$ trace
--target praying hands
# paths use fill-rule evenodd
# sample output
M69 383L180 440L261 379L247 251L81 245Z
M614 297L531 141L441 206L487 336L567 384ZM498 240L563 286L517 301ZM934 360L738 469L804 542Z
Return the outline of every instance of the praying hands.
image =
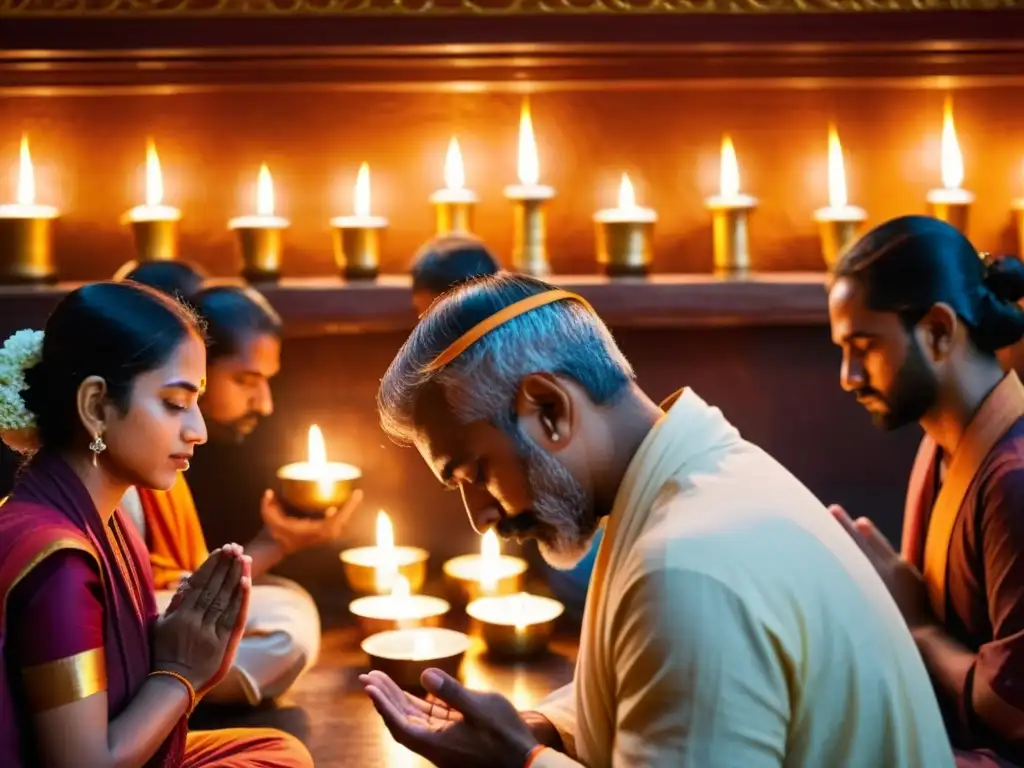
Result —
M840 505L830 505L829 511L855 541L879 574L895 601L911 630L919 629L933 622L932 613L928 603L927 591L920 571L900 555L871 521L863 516L854 521Z
M359 677L365 690L396 741L442 768L522 768L530 751L539 744L530 727L511 703L499 694L469 691L450 676L437 669L430 669L423 673L422 682L429 695L427 699L421 699L404 691L384 673L375 670Z

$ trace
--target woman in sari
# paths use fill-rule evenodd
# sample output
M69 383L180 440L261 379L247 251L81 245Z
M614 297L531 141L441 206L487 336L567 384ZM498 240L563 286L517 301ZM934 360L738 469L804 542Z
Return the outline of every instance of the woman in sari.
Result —
M162 768L312 766L310 755L296 739L276 731L262 729L188 733L186 721L196 702L223 677L230 665L244 625L250 585L248 557L233 543L216 551L182 586L164 615L157 617L152 576L145 548L116 507L129 486L169 489L207 433L196 402L205 387L205 347L199 323L187 308L149 289L126 283L95 283L71 292L57 305L43 332L19 331L0 349L0 436L11 448L33 453L0 513L0 765L93 768L155 766Z

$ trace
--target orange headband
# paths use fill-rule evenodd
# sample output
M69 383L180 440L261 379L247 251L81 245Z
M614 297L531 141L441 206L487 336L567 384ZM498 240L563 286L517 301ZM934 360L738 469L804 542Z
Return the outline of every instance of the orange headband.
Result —
M579 302L592 312L592 308L586 300L577 294L561 289L555 289L533 295L512 304L489 316L458 338L425 367L425 372L434 372L455 360L473 344L494 329L521 315L540 307L562 300L574 300Z

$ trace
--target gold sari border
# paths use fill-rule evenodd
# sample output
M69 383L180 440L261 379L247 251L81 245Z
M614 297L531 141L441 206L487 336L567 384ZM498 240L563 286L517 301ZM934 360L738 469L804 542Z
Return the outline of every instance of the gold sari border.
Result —
M25 668L22 673L27 698L33 712L43 712L81 700L107 689L107 680L104 648L99 647L53 661Z
M42 548L11 582L6 591L0 597L0 622L5 622L7 602L17 585L36 567L48 557L58 551L66 549L81 551L89 555L99 564L99 558L93 547L83 540L68 537L56 539ZM101 581L104 581L102 567L100 573Z

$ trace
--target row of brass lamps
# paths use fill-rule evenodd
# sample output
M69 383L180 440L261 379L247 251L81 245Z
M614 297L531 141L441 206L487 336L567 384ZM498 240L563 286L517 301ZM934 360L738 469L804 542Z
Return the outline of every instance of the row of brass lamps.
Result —
M51 223L59 216L55 207L36 204L34 177L27 136L22 136L16 205L0 205L0 283L50 282L56 279L52 256ZM539 161L528 100L522 103L518 153L518 184L507 186L504 194L513 204L514 236L511 268L538 277L550 273L546 241L546 206L556 195L554 188L540 183ZM653 258L652 240L657 217L655 210L638 205L631 179L623 172L616 207L595 212L596 260L608 276L643 276L649 271ZM759 200L741 191L739 167L732 139L726 134L721 145L720 192L705 201L712 218L714 272L722 276L744 275L751 269L748 221ZM281 274L283 235L290 221L275 213L273 181L266 163L258 171L255 214L235 217L227 224L236 234L243 265L242 275L253 282L276 280ZM363 162L355 181L353 215L331 219L334 256L340 273L348 279L373 279L378 273L382 235L389 221L370 212L370 169ZM146 203L129 210L123 218L133 231L138 260L177 259L180 209L164 204L162 176L155 144L149 141L146 156ZM834 124L828 133L828 179L829 205L813 213L819 225L823 258L828 265L858 236L868 216L864 209L848 204L843 152ZM964 165L955 130L951 98L946 98L941 143L942 186L927 194L929 213L965 231L974 195L963 188ZM457 137L450 140L444 167L445 186L431 195L437 234L473 231L477 195L466 187L463 162ZM1024 198L1013 203L1024 247Z
M553 599L524 592L527 562L522 558L501 554L498 538L492 529L481 538L481 553L461 555L444 562L443 569L447 599L419 593L426 580L429 552L421 547L396 545L391 518L381 509L376 518L376 544L346 549L340 553L343 572L351 590L359 596L348 607L362 633L362 646L375 668L388 672L403 688L417 688L422 670L437 665L455 676L471 640L468 635L442 626L454 603L464 609L471 621L471 631L497 659L521 660L544 652L565 606ZM330 507L341 507L362 480L362 470L350 464L329 461L320 427L312 425L308 431L307 460L284 465L277 472L280 499L289 515L323 516Z

